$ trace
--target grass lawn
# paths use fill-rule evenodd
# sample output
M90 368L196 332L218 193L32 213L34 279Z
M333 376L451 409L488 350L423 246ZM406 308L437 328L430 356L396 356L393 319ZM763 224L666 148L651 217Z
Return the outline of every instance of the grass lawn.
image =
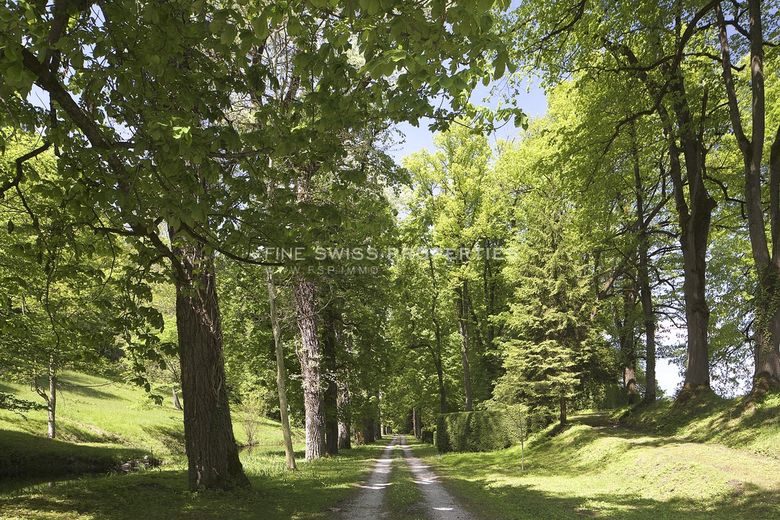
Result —
M648 519L780 519L780 396L770 396L760 403L729 401L705 395L683 405L668 402L611 413L582 413L565 430L540 432L527 443L522 470L519 447L494 452L437 454L432 445L414 444L414 453L433 466L447 486L472 510L491 520L603 518ZM337 517L341 503L370 469L386 443L348 449L339 456L308 463L299 460L299 472L285 471L280 425L264 418L254 433L260 444L240 455L253 487L229 492L192 493L187 490L181 413L168 404L154 405L139 388L71 372L64 375L59 409L60 441L46 440L45 411L32 412L24 416L0 410L0 474L16 476L0 480L0 519L134 519L138 518L237 519L321 519ZM421 495L399 449L395 451L385 502L389 520L422 520ZM128 475L105 474L105 468L147 452L165 460L163 467ZM34 401L35 397L28 388L0 384L0 390ZM103 471L99 475L55 480L67 471ZM239 443L245 440L242 414L235 413L235 428ZM295 432L296 449L302 449L302 432Z
M299 460L299 472L289 472L284 469L283 441L278 423L262 418L254 434L258 445L241 453L242 462L252 484L252 488L227 492L192 493L187 490L186 462L183 456L183 437L182 414L167 401L161 406L150 401L143 390L133 386L79 373L66 373L61 377L62 387L58 397L58 441L46 440L46 414L42 410L23 415L0 410L0 472L15 477L0 479L0 519L120 519L155 518L238 519L244 518L285 519L327 519L372 465L370 460L379 456L383 445L361 446L335 457L309 463L302 461L303 435L299 430L293 433ZM147 452L165 460L162 467L128 475L106 474L105 469ZM32 401L39 399L30 389L20 385L0 384L1 390ZM245 443L246 435L241 414L234 411L234 430L239 443ZM58 478L64 473L99 471L98 475ZM50 482L42 481L42 476L51 477Z
M173 455L182 455L184 451L183 424L183 413L172 406L168 398L160 406L150 400L144 390L136 386L76 372L65 372L60 377L57 407L58 440L92 446L134 448L168 460ZM38 436L46 436L46 412L42 410L27 413L23 416L4 410L0 410L0 430L22 432ZM255 436L261 446L283 448L283 442L278 423L261 417ZM12 393L19 398L37 402L44 402L27 386L0 382L0 391ZM246 435L241 414L233 410L234 431L238 444L246 444ZM303 440L302 432L295 431L295 441Z
M150 470L135 474L92 477L56 483L51 486L43 484L0 495L0 519L89 519L128 520L141 518L156 519L285 519L329 519L340 503L354 490L354 485L372 465L367 459L378 458L384 445L369 445L347 450L342 455L313 462L299 462L299 470L295 472L284 470L284 453L265 449L245 450L242 454L242 461L252 484L252 488L223 492L193 493L186 490L186 472L184 466Z
M0 409L0 480L9 477L24 478L93 472L105 472L127 460L148 454L163 460L165 464L181 464L184 457L184 440L182 411L174 409L169 400L160 405L155 404L142 389L138 387L76 372L65 372L60 377L57 413L57 441L45 439L47 414L43 409L22 414ZM258 448L269 450L283 450L283 441L279 424L267 418L257 418L254 435ZM19 398L37 402L42 401L28 386L0 383L0 391L12 393ZM245 417L238 411L233 411L234 431L239 444L246 444ZM296 430L293 439L299 443L303 441L303 432ZM7 488L9 483L0 481L0 489Z
M712 411L695 403L687 415L680 409L674 411L673 420L649 434L612 424L601 416L583 416L559 435L539 434L525 450L525 471L521 470L519 447L487 453L452 453L439 456L432 447L414 450L437 470L454 493L489 519L562 519L586 517L640 519L756 519L780 518L780 464L777 437L780 427L776 410L780 400L775 395L759 405L742 410L740 402L721 402ZM657 417L668 413L671 403L662 403L648 410L635 413L631 423L633 428L646 427Z

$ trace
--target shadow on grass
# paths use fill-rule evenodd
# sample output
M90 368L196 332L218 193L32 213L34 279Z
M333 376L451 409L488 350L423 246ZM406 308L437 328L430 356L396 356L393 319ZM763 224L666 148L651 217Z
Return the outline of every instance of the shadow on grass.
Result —
M123 398L114 393L106 392L101 388L108 387L113 383L106 384L101 383L97 385L88 379L83 377L79 374L70 372L65 375L60 377L58 381L58 386L61 391L68 394L73 394L88 398L95 399L115 400Z
M85 473L99 473L112 470L121 462L145 455L142 451L134 449L94 446L81 446L16 431L0 430L0 479L7 483L9 478L21 478L52 477Z
M705 393L680 401L662 400L652 404L641 404L626 411L620 419L621 424L632 429L652 432L656 434L667 435L683 434L698 441L706 441L725 438L752 430L780 427L780 394L769 394L757 400L751 395L732 400L723 399L711 393Z
M353 484L360 480L365 470L371 465L366 462L378 454L382 445L345 450L342 455L311 462L300 462L298 472L289 472L282 469L283 459L274 458L274 471L254 467L249 460L245 466L253 487L230 491L195 493L189 492L186 487L186 470L153 471L121 476L112 476L57 483L50 487L29 488L7 496L0 495L0 516L34 517L36 512L47 511L55 518L71 518L88 514L105 520L127 520L140 518L255 519L319 519L332 518L338 515L339 504L353 492Z
M57 437L63 440L71 442L94 443L107 443L122 444L122 438L112 433L105 431L93 426L59 420L57 425L58 429Z
M178 455L184 454L186 448L183 424L179 426L146 426L141 429L151 437L159 441L164 447L167 453Z
M679 519L694 520L727 519L750 519L777 518L780 511L780 501L778 494L749 485L742 486L734 495L721 497L704 503L698 501L678 498L659 500L620 494L593 494L589 496L563 496L525 486L498 485L481 480L467 480L449 477L446 482L453 492L482 512L482 517L494 520L578 519L590 517L639 520Z

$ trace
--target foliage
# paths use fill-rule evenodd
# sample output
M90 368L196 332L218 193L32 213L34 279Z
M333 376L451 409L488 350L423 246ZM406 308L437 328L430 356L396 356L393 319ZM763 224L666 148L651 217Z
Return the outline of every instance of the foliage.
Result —
M497 411L480 410L471 412L458 412L440 415L437 420L436 445L440 453L453 452L465 452L491 451L509 447L519 442L521 430L518 426L518 418L505 411Z

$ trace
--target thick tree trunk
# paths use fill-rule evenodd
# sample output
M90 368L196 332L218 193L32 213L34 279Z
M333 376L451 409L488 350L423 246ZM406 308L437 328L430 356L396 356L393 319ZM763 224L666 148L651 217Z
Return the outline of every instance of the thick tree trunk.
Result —
M683 257L684 295L688 337L687 360L684 384L684 389L690 391L699 388L709 388L708 326L710 314L706 299L706 258L712 212L717 203L710 196L704 183L705 165L705 146L697 132L697 125L691 113L683 75L679 63L662 65L661 69L666 77L666 87L662 92L646 72L637 67L637 74L653 97L668 97L673 111L668 110L663 102L656 107L663 125L669 151L670 171L680 232L680 241ZM636 57L628 48L620 48L632 66L640 65ZM685 160L685 178L680 161L681 152ZM660 47L659 41L652 44ZM679 136L680 146L676 143Z
M677 78L679 85L675 101L678 126L681 130L681 140L690 193L690 213L681 210L678 216L680 220L684 278L683 289L684 294L688 336L687 362L684 385L685 390L694 390L698 388L710 388L709 368L708 331L710 313L706 297L706 259L712 211L716 203L710 196L704 184L704 147L695 134L695 124L688 110L681 78ZM681 192L679 156L675 150L670 155L672 174L675 192Z
M753 386L753 393L760 393L780 388L780 314L780 269L773 263L765 267L760 274L755 323L755 368Z
M272 271L270 267L266 270L267 278L267 287L269 302L269 311L274 342L277 369L276 378L282 431L285 448L285 461L287 469L292 470L296 470L296 465L289 419L287 394L286 385L287 375L280 329L278 317L276 309L276 290Z
M680 241L683 259L683 290L687 328L687 358L684 385L684 390L689 391L699 388L710 388L709 367L708 330L710 313L706 298L706 257L712 212L716 202L710 197L703 180L704 166L704 148L695 133L695 125L688 109L686 95L681 75L678 70L674 76L672 86L677 127L680 131L690 203L686 201L685 186L680 159L680 150L668 122L668 114L661 112L667 126L670 162L670 176L672 180L680 232Z
M705 278L706 262L706 245L691 246L691 242L697 242L708 235L710 214L707 214L705 222L692 222L683 232L681 241L683 253L684 273L683 290L684 294L688 336L687 361L684 384L685 389L708 388L710 383L709 372L708 332L710 312L706 298L706 282Z
M200 245L190 243L183 239L172 237L175 251L180 263L176 278L176 310L182 385L184 401L184 423L190 489L195 490L220 488L225 489L249 484L239 460L238 450L233 433L224 371L223 342L217 296L213 259Z
M716 5L716 13L720 28L719 32L722 62L722 74L727 95L732 129L743 156L745 204L751 248L758 283L755 308L756 318L754 323L756 347L753 392L758 393L780 388L780 126L778 128L770 149L769 168L769 197L770 235L768 239L762 197L762 178L763 152L766 136L766 116L762 4L761 0L748 0L751 86L750 136L746 134L743 124L738 97L732 74L731 54L726 22L720 4Z
M348 383L342 380L338 389L338 445L339 449L351 449L351 417L350 402L351 398Z
M318 459L325 454L325 422L321 383L320 348L316 325L316 288L312 282L299 278L295 283L294 287L297 321L301 336L301 344L298 354L301 366L304 401L306 446L305 453L306 460Z
M56 368L53 362L50 361L48 373L49 390L47 407L48 415L48 438L54 439L56 436L56 417L57 395L57 379Z
M337 455L339 444L337 366L336 360L337 338L336 327L339 319L338 312L332 307L333 303L325 309L324 318L323 353L325 367L324 376L326 380L326 385L323 398L324 403L325 419L326 452L330 455Z
M375 422L374 417L368 416L363 418L363 443L368 444L375 442Z
M469 343L468 326L467 291L468 289L467 282L464 281L458 293L457 302L457 308L459 327L461 338L461 357L463 372L463 376L465 399L465 411L473 411L473 392L470 372L469 353Z

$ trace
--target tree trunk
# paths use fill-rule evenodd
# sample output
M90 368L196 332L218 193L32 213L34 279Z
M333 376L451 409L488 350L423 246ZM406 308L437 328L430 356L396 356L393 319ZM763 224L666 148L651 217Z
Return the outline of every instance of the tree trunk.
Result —
M302 278L298 278L294 286L297 321L301 336L301 346L298 352L301 368L305 416L305 429L306 445L305 456L306 460L318 459L325 454L325 421L321 385L320 350L316 326L316 289L313 283Z
M437 317L438 299L439 294L432 254L429 248L427 251L428 264L433 290L431 296L431 318L434 325L435 346L430 348L437 375L438 388L440 401L440 413L447 413L446 392L444 381L442 359L442 353L443 349L442 340L442 332L440 323Z
M375 439L380 440L382 439L383 431L382 425L381 402L381 394L378 390L375 394L376 400L374 419L374 431Z
M634 316L636 305L636 294L633 286L633 282L629 281L622 291L623 302L622 317L622 323L619 323L620 331L619 341L620 345L620 353L623 364L622 376L628 404L635 404L638 399L638 395L636 377L636 362L637 358L636 351L635 323Z
M465 411L472 411L473 407L473 395L470 371L470 366L468 354L469 344L468 325L467 320L468 316L467 301L467 294L468 286L465 280L458 292L457 304L457 308L459 327L461 338L461 358L463 371L463 375L465 399Z
M635 189L635 200L637 231L637 252L638 256L637 277L637 282L642 311L646 347L645 360L645 370L646 388L644 398L644 402L654 402L656 398L656 329L649 269L649 226L651 217L645 216L644 188L641 173L640 155L636 135L635 124L631 126L633 169Z
M763 268L760 272L755 325L755 368L753 386L753 393L760 393L780 388L780 318L780 270L774 262Z
M351 449L351 423L350 402L351 398L347 381L342 381L338 389L338 432L339 440L338 444L339 449Z
M280 329L276 307L276 290L273 276L273 272L271 268L266 268L267 280L267 288L269 300L269 311L274 342L277 370L276 377L280 414L281 424L285 448L285 461L287 469L292 470L296 470L296 465L288 412L288 405L286 385L287 375Z
M567 420L567 401L565 396L560 396L560 404L559 423L562 425L566 424Z
M440 404L440 413L447 413L446 390L444 383L444 377L443 372L442 361L439 357L434 355L434 362L436 370L437 376L437 381Z
M324 395L326 451L328 455L337 455L339 445L337 365L336 360L337 338L336 327L339 319L338 312L333 307L334 303L333 302L325 309L324 316L323 355L325 366L324 376L326 380Z
M176 310L184 410L184 421L190 490L223 489L248 485L249 481L244 474L233 432L224 371L223 343L212 254L206 254L201 245L190 243L182 238L174 237L172 232L172 240L180 265L176 272Z
M175 409L180 410L182 410L182 406L175 386L173 386L172 389L172 405Z
M751 87L750 136L745 133L737 94L733 79L731 57L726 23L720 4L716 5L722 61L722 74L727 95L732 129L743 157L745 204L751 250L758 281L755 309L755 339L756 343L753 393L760 393L780 387L780 127L779 126L770 150L769 167L769 200L771 253L762 203L762 175L763 153L766 136L766 113L764 61L764 42L761 0L748 0Z
M412 412L412 417L413 435L417 438L419 439L418 432L418 421L417 412L415 407L413 407Z
M363 424L363 443L368 444L375 442L375 421L373 417L369 416L364 417Z
M374 427L375 436L375 440L381 440L383 437L382 429L382 425L380 421L379 420L375 420Z
M691 219L690 223L684 227L681 237L681 242L683 254L684 274L683 290L684 294L688 337L687 360L684 384L685 388L691 390L698 388L709 388L710 381L709 374L708 330L710 313L706 297L706 239L708 235L710 216L709 212L702 220Z
M683 259L683 290L687 328L687 357L684 387L686 391L709 387L708 327L710 313L706 298L706 257L712 211L716 205L703 182L704 164L703 147L695 133L695 126L687 106L686 95L681 76L677 71L672 83L675 110L685 164L690 204L686 201L685 186L680 159L680 153L668 113L661 107L659 111L665 124L669 149L670 170L680 231L680 241Z
M691 113L683 76L679 62L660 65L666 80L666 87L662 92L656 83L640 67L636 56L627 48L621 48L624 54L652 96L658 98L668 97L673 111L668 110L663 102L656 107L663 126L669 152L670 171L680 232L680 242L683 256L684 294L688 337L687 356L684 389L688 391L703 387L709 388L709 375L708 338L709 310L706 299L706 258L712 212L717 203L710 196L704 183L705 165L705 147L697 133L697 125ZM685 178L680 161L681 152L685 160ZM659 40L652 44L661 48ZM679 136L680 146L676 143Z
M688 336L687 362L684 385L685 390L694 390L698 388L709 388L710 382L709 369L708 331L710 313L706 297L706 258L712 211L716 203L710 196L704 184L704 147L695 133L695 124L688 109L681 77L678 71L676 81L676 91L674 101L688 181L688 189L690 193L690 213L686 210L678 212L681 230L680 240L682 249L684 278L683 289L684 294ZM677 199L682 190L681 170L676 145L674 150L670 150L670 157L673 182Z
M48 374L49 389L47 406L48 416L48 438L54 439L56 436L56 414L57 392L57 379L56 368L52 360L50 360Z

